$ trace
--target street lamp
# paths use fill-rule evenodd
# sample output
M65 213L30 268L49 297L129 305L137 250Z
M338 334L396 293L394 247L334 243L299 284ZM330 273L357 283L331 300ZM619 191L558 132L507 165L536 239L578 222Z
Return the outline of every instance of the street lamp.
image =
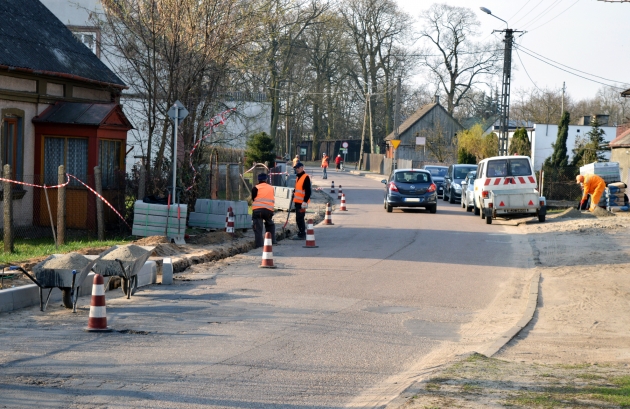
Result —
M511 68L511 58L513 42L513 34L518 31L509 28L508 22L500 18L493 14L488 8L480 7L480 10L502 21L506 24L506 29L497 31L506 33L505 34L504 44L505 42L503 74L502 95L500 125L499 148L499 155L507 155L508 151L509 110L510 98Z
M372 123L371 100L371 88L369 83L357 77L357 80L365 84L367 88L366 101L366 108L364 118L364 123L361 142L360 155L360 159L359 166L361 166L363 157L364 144L365 136L365 123L368 115L369 115L370 137L370 153L374 153L374 149L373 128Z

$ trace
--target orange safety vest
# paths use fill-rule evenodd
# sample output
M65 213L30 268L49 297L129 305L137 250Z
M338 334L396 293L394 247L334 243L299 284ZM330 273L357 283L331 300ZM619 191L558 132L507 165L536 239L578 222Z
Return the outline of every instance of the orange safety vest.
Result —
M266 183L261 183L256 186L257 190L257 195L253 202L252 207L253 210L260 209L266 209L272 211L274 210L274 187Z
M329 162L328 161L329 157L327 156L325 156L322 160L322 165L320 166L324 167L328 167L329 166Z
M293 201L294 203L298 203L300 204L304 202L305 195L305 191L303 186L306 178L309 177L305 172L303 176L296 180L295 188L294 193L294 197ZM307 202L310 202L310 198L309 201Z

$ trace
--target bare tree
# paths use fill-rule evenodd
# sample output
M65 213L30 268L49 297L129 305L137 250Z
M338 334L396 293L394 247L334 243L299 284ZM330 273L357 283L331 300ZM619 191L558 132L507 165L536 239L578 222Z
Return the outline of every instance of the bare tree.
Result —
M447 107L448 112L452 114L473 87L494 75L501 69L500 60L501 50L497 42L480 43L474 42L474 37L478 35L479 23L473 11L467 8L450 6L445 4L434 4L420 15L424 26L420 32L420 39L425 40L429 45L423 50L422 63L446 95Z
M431 156L440 163L455 163L457 158L457 144L455 139L446 133L443 124L438 119L432 128L423 129L419 132L419 136L426 138L425 143L426 149L429 150ZM421 149L419 145L416 149Z

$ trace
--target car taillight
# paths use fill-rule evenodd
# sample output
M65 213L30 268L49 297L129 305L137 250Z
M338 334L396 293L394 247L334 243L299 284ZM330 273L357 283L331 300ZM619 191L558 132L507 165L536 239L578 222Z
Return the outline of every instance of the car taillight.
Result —
M487 198L489 195L489 191L482 191L482 196L483 198Z
M437 188L437 187L433 182L427 190L427 192L435 192Z
M389 189L390 187L390 191L393 191L398 192L398 189L394 182L390 182Z

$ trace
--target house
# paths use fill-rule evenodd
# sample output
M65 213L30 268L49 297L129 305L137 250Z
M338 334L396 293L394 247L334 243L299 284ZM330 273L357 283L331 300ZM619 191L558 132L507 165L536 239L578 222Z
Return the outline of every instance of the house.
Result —
M628 179L630 166L630 127L608 144L611 148L610 160L619 163L621 175L621 180L628 184L630 180Z
M464 129L460 123L452 117L445 108L440 105L438 96L436 96L433 103L422 106L400 125L398 130L400 143L396 154L398 159L404 159L422 162L430 161L434 162L439 160L431 154L431 149L424 149L424 143L430 144L432 141L426 141L426 137L437 131L440 135L439 139L447 146L450 146L456 134ZM397 138L393 132L385 138L387 149L386 155L389 159L394 157L394 152L393 145L391 141ZM456 155L454 155L456 149L453 149L453 159Z
M533 127L528 129L528 133L530 136L532 152L532 160L535 170L540 170L545 160L552 155L553 151L552 144L556 142L558 129L558 124L534 124ZM590 126L590 115L582 118L578 121L578 125L569 125L567 143L567 152L570 161L573 156L573 151L576 145L576 140L586 138L586 134L592 130L592 126ZM611 142L616 136L616 126L608 126L608 115L597 115L597 118L600 123L600 127L604 132L604 138L607 142ZM604 154L609 157L609 152Z
M11 164L11 179L38 185L57 184L57 167L64 164L67 171L93 186L93 168L98 165L105 170L103 177L104 186L111 187L115 171L125 169L126 136L131 126L118 102L125 84L88 48L76 39L71 31L38 0L5 0L0 3L0 13L4 22L0 28L0 101L1 126L0 153L2 165ZM42 218L42 209L46 202L43 189L14 184L14 224L18 226L50 226L47 206ZM81 228L95 228L95 197L77 182L72 182L67 190L67 215L68 227ZM48 200L53 208L56 203L56 190L48 189Z

